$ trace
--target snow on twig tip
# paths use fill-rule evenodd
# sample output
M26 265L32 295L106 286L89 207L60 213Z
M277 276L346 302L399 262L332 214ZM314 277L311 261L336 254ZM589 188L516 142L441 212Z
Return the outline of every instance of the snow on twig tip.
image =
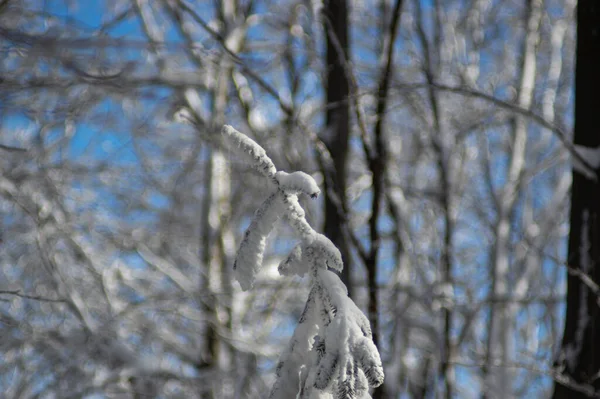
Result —
M382 364L377 349L372 340L363 337L358 339L358 341L353 349L353 351L363 370L369 383L373 387L378 387L383 383L384 377Z
M315 233L310 239L294 247L288 256L279 265L278 270L281 275L289 276L294 274L302 277L308 271L311 266L315 269L326 269L329 267L338 271L342 271L343 265L340 251L335 246L327 237L321 234Z
M269 178L273 178L277 171L271 159L267 156L265 151L261 146L244 134L238 131L229 125L224 125L222 129L221 134L226 137L229 147L241 158L253 168L264 176Z
M326 301L331 303L338 311L333 320L319 333L325 335L325 349L326 355L320 360L317 375L318 388L328 385L328 378L334 378L337 372L339 384L338 397L349 397L344 395L351 394L351 390L362 391L366 385L373 387L379 386L383 383L384 377L383 367L379 353L373 341L370 327L367 318L347 295L347 289L335 274L326 270L319 270L317 277L322 288L322 295ZM354 369L348 376L349 368L342 366L347 364L352 361ZM335 363L331 359L337 359Z
M286 192L294 194L299 193L303 193L313 198L317 198L320 193L320 190L316 182L312 176L300 171L289 173L282 171L280 171L275 174L275 179L279 182L280 188Z
M303 277L307 271L308 268L306 262L303 261L302 256L302 252L301 243L293 248L289 255L279 264L278 269L280 275L284 276L288 276L297 275Z
M316 266L321 265L325 266L324 269L331 268L337 271L341 271L343 268L343 264L340 250L323 234L316 233L312 242L309 246L313 251L312 260L313 258Z

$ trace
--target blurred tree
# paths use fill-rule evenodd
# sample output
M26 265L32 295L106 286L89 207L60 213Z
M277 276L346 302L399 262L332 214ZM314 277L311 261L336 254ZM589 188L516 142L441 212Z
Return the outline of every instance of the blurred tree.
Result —
M351 266L348 246L342 225L346 223L347 203L346 199L347 179L346 173L350 132L350 106L349 101L350 85L347 71L348 63L350 59L349 48L348 6L346 0L328 0L324 2L323 19L326 38L326 78L324 82L326 94L326 120L324 130L321 137L332 157L334 170L327 172L332 177L325 181L325 185L329 184L334 187L325 190L324 232L342 252L342 257L347 266L342 271L342 280L348 288L350 297L352 294L352 283L350 277Z
M573 169L573 182L571 196L570 227L567 262L569 274L568 278L566 316L564 333L557 363L559 370L564 374L555 383L553 398L576 398L597 397L600 392L600 347L597 342L600 338L599 288L600 278L600 187L598 181L600 161L600 136L597 131L595 119L599 103L596 95L600 90L600 79L590 55L600 53L600 7L595 1L578 1L577 14L577 38L575 84L575 114L574 143L588 166L581 165Z
M268 188L223 146L220 127L227 122L262 144L280 170L308 171L325 191L326 201L302 204L309 220L344 246L353 298L369 317L387 377L375 397L542 397L550 395L554 381L588 382L566 367L564 375L552 365L560 342L566 280L567 249L571 143L575 1L435 0L345 2L347 19L333 9L345 3L298 0L234 0L207 2L127 0L78 2L70 0L0 1L0 336L0 390L6 398L93 397L256 398L268 395L278 357L301 313L308 289L306 281L278 278L275 267L296 243L288 226L276 226L254 291L243 293L231 279L232 258L246 228ZM577 185L592 183L575 174Z

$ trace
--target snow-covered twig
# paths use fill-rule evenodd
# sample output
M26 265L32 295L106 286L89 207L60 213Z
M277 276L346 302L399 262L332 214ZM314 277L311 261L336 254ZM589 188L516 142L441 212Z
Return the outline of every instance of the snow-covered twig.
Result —
M254 169L266 177L272 178L277 171L271 159L267 156L265 151L261 146L245 135L239 132L229 125L225 125L221 132L225 138L227 143L229 143L232 150L236 152L238 156L248 163Z
M281 356L276 371L277 378L269 397L274 399L301 398L332 398L339 399L370 398L368 389L383 384L384 374L379 353L372 339L372 332L367 318L347 295L347 289L337 275L328 269L342 271L343 265L340 252L328 238L316 232L306 220L304 211L298 201L298 195L306 195L316 199L320 191L314 179L304 172L278 172L262 147L230 126L223 126L223 135L242 160L272 182L277 189L263 203L256 213L240 245L234 265L235 275L243 290L250 289L261 267L267 238L280 216L284 215L301 241L279 265L280 275L310 275L311 289L302 315L287 348Z
M235 276L244 291L252 287L255 277L262 265L262 261L267 237L272 229L275 222L279 217L281 205L281 200L277 194L273 194L265 200L261 206L256 212L252 221L244 236L239 248L234 264Z

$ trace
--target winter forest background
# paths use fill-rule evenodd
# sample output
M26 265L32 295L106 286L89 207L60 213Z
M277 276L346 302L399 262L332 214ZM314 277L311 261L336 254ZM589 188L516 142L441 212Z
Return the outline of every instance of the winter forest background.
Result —
M288 223L278 223L269 238L263 268L253 289L243 293L233 278L233 262L244 232L270 188L223 140L222 125L230 124L263 146L279 170L305 172L315 178L323 194L317 199L301 198L309 223L339 246L345 265L342 277L354 301L368 317L385 369L385 383L373 393L373 398L550 398L556 380L585 397L599 393L598 375L568 376L580 353L597 353L580 342L591 337L587 324L597 312L598 281L590 269L573 270L570 278L587 283L570 336L575 344L561 348L566 312L569 217L572 179L576 34L576 0L326 0L121 0L103 1L47 0L0 0L0 397L7 398L259 398L268 396L278 359L295 328L308 294L307 279L280 277L276 268L297 242ZM593 218L598 214L583 213L582 235ZM581 248L590 249L596 244L584 239Z

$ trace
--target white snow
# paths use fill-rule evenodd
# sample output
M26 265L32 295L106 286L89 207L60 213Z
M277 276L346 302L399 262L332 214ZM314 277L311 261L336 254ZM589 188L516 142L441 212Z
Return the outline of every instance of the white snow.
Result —
M304 211L297 200L300 192L314 198L321 192L312 176L302 172L278 172L262 147L230 126L224 126L222 134L239 148L238 155L267 178L276 183L278 190L266 199L256 213L240 245L234 265L235 276L244 291L251 288L257 274L261 270L266 239L278 218L284 215L301 241L279 265L278 270L281 275L304 275L309 271L311 289L304 311L285 352L281 355L276 372L277 378L269 396L273 399L361 399L370 398L369 387L377 387L383 383L384 375L380 356L372 339L372 334L368 319L348 296L347 288L336 274L327 269L342 270L343 266L341 253L327 237L316 232L306 220Z
M256 277L262 266L263 255L266 244L266 240L279 216L281 209L281 203L278 194L273 194L267 198L256 212L254 217L240 245L234 264L235 276L241 287L245 291L251 288Z
M332 271L320 270L317 276L323 288L323 294L329 297L331 303L337 310L336 314L330 324L325 327L324 332L326 354L319 364L315 386L319 388L328 387L337 364L338 380L338 397L350 390L356 392L357 397L363 397L367 392L369 386L376 387L382 384L384 379L382 363L378 352L372 340L372 336L368 321L364 315L347 295L347 289L338 277ZM353 367L356 362L358 368Z
M316 233L308 223L305 218L305 213L298 201L297 196L293 194L291 195L284 194L283 199L284 205L286 208L286 216L291 226L303 241L312 242L313 237Z
M278 269L279 273L283 276L288 276L297 275L301 277L305 275L308 270L308 264L302 260L302 245L300 244L294 247L288 256L279 264Z
M313 177L303 172L299 171L291 173L287 173L283 171L280 171L275 174L275 178L279 183L281 189L291 194L304 193L312 198L316 198L320 194L320 190Z
M311 353L313 346L313 338L317 333L319 328L315 311L317 306L315 289L313 288L309 294L305 308L287 348L281 355L276 371L277 379L271 391L269 398L277 398L284 399L296 397L296 394L304 385L300 379L302 377L306 377L306 374L300 372L301 368L311 365Z
M239 132L229 125L225 125L222 129L221 134L226 137L226 142L231 143L230 148L237 153L237 155L250 165L254 169L266 177L272 178L277 171L272 161L266 154L264 149L254 141L247 136Z
M306 247L312 250L307 258L308 261L317 268L327 269L327 266L339 271L343 270L343 265L340 251L335 246L326 236L316 233L313 237L312 242Z

